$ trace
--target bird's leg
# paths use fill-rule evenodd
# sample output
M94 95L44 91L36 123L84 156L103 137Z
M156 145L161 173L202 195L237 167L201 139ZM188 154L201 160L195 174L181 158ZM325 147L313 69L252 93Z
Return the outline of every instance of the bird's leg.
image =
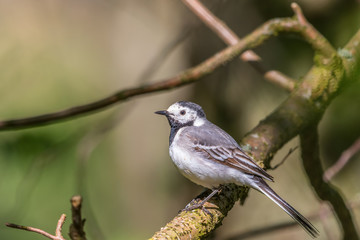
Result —
M221 186L217 188L214 188L212 192L204 199L199 203L194 204L190 206L186 206L184 210L186 211L190 211L195 209L202 208L202 210L206 213L210 214L211 215L209 211L204 207L204 204L209 200L216 194L220 192L221 192L222 187Z

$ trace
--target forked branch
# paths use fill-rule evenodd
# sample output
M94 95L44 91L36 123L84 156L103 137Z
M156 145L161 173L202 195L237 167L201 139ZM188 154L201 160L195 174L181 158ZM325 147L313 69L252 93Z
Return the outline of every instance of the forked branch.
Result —
M81 211L82 197L78 195L72 197L71 200L72 222L70 226L70 230L69 235L72 240L86 240L84 229L83 229L85 221L81 216ZM53 235L41 229L37 228L10 223L6 223L5 225L12 228L24 230L37 233L43 235L49 239L56 240L65 240L62 234L62 228L66 218L66 214L62 214L56 226L55 235Z
M11 223L6 223L6 226L12 228L24 230L37 233L42 235L50 239L55 240L66 240L63 237L61 232L63 224L64 224L66 216L65 214L62 214L59 220L56 228L55 235L53 235L43 230L37 228L26 226L19 225Z
M234 45L238 43L240 39L224 22L219 19L207 8L198 0L182 0L189 8L194 14L198 16L200 20L212 30L221 39L228 45ZM261 57L257 55L253 50L247 50L240 55L241 60L250 64L254 69L263 74L265 79L291 92L295 86L295 80L276 70L265 70L267 69L262 62Z

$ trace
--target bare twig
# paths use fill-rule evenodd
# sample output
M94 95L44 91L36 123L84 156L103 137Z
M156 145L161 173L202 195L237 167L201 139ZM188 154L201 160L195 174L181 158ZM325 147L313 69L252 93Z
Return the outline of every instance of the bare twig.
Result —
M226 44L230 45L234 45L238 43L240 39L225 23L218 18L206 7L198 0L182 0L184 4L188 6L191 11L198 16L201 21L205 24L223 40ZM289 91L293 90L295 84L295 80L278 71L274 70L265 70L266 68L262 63L262 59L255 52L251 50L247 50L241 54L240 58L245 62L247 62L263 75L265 79Z
M71 202L72 222L70 226L70 230L69 235L72 240L86 240L86 238L84 230L85 219L82 219L81 212L82 201L82 197L80 195L76 195L71 198L70 202Z
M357 232L355 223L350 211L345 201L342 197L337 189L329 183L322 180L323 172L319 155L319 145L317 129L317 121L315 121L314 125L309 126L307 129L300 134L300 138L302 153L303 164L306 172L311 183L314 189L321 200L330 202L338 218L339 222L342 227L343 233L343 239L359 239L360 237Z
M203 5L200 1L196 0L182 0L184 4L188 6L191 11L195 14L213 31L226 43L229 45L233 45L237 44L240 40L236 34L223 22L214 15L212 14L210 10ZM261 59L254 53L253 54L257 57L255 58Z
M57 238L57 239L61 240L65 240L62 236L62 232L61 234L63 224L64 224L66 217L66 215L64 214L62 214L59 220L58 221L58 222L55 233Z
M291 6L300 25L304 26L304 31L302 31L302 37L312 46L314 50L319 52L321 56L325 57L326 58L331 58L332 56L337 54L336 51L328 41L309 23L304 16L300 7L297 3L293 2ZM321 63L324 64L326 63Z
M281 163L276 164L275 166L270 168L271 170L275 170L276 169L283 164L290 155L297 149L298 149L298 146L297 146L293 148L290 148L288 152L285 156L280 162Z
M273 113L268 116L254 129L244 137L243 141L247 143L252 150L252 153L255 159L264 159L264 166L270 166L268 162L276 151L286 142L298 134L306 126L311 123L320 115L321 115L338 91L340 86L347 80L344 76L345 70L341 60L334 49L326 39L308 23L304 22L304 18L297 4L291 4L296 14L294 20L298 22L301 20L298 27L294 32L299 31L298 33L310 44L315 51L315 56L316 60L313 66L297 85L291 96L280 105ZM311 27L311 31L306 30ZM311 32L311 36L306 35ZM281 144L274 144L272 143L283 143Z
M264 78L273 83L283 88L289 90L287 91L292 91L295 87L296 83L296 80L289 77L284 74L283 73L276 70L270 70L264 73Z
M7 228L8 227L24 230L37 233L42 235L50 239L55 240L65 240L62 235L61 233L62 227L64 223L66 216L65 214L62 214L59 220L56 228L55 235L52 235L48 233L43 230L36 228L25 226L15 224L11 223L6 223Z
M330 181L349 161L354 155L360 151L360 138L358 138L351 146L342 153L340 157L336 162L336 163L326 170L323 176L323 180L326 182Z
M43 230L37 228L26 226L19 225L11 223L6 223L5 225L8 227L24 230L32 232L38 233L50 239L56 239L56 236L54 236L48 233Z

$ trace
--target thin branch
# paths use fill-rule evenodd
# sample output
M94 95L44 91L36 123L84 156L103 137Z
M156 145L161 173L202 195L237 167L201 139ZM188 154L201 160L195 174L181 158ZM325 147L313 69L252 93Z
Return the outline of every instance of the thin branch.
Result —
M283 164L290 155L297 149L298 149L298 146L297 146L293 148L290 148L288 152L285 156L280 162L280 163L277 164L273 167L272 167L268 169L274 170L276 169Z
M19 225L11 223L6 223L5 225L12 228L24 230L37 233L42 235L50 239L55 240L65 240L62 236L61 232L66 216L65 214L62 214L59 220L56 228L55 235L50 234L46 232L43 230L37 228Z
M319 52L320 56L324 58L330 58L337 54L336 50L333 47L311 24L307 21L300 7L297 3L293 2L291 6L299 23L305 28L303 32L302 30L302 35L307 42L312 46L314 50ZM326 62L321 63L325 65Z
M8 227L18 229L24 230L37 233L42 235L50 239L56 239L56 236L52 235L48 233L43 230L37 228L26 226L19 225L11 223L6 223L5 225Z
M198 16L201 21L205 24L223 40L226 44L230 45L234 45L238 43L240 39L225 23L218 18L205 6L198 0L182 0L185 5L196 15ZM295 80L278 71L274 70L265 70L266 68L262 63L262 59L253 50L248 50L243 52L240 57L243 61L248 63L252 66L258 71L263 74L265 79L291 92L295 86Z
M270 70L264 73L264 78L273 83L283 88L289 90L287 91L291 91L295 88L296 82L297 81L276 70Z
M259 159L259 164L266 166L270 166L269 162L278 149L285 143L297 135L307 126L317 119L323 112L331 101L339 92L339 88L347 83L345 76L345 70L342 61L334 49L328 41L305 20L298 5L293 2L292 7L296 14L294 18L299 24L298 32L311 46L315 52L315 61L313 66L297 85L292 93L273 113L268 116L254 129L244 137L243 141L249 148L255 159ZM309 32L308 28L312 29Z
M61 234L63 224L64 224L66 217L65 213L64 215L63 213L58 221L58 223L56 229L55 234L57 238L57 239L61 240L65 240L62 236L62 232Z
M348 60L352 61L356 60L356 56L359 56L360 54L360 46L359 42L360 36L360 29L359 29L349 42L348 42L344 48L344 49L350 53L349 57L348 55L347 58Z
M192 83L211 73L217 68L227 63L246 50L257 46L261 44L272 36L276 36L280 33L292 32L301 34L309 43L313 48L321 53L326 52L325 49L319 47L319 42L326 42L326 39L317 31L315 37L308 37L306 34L307 27L299 23L297 19L289 18L280 18L268 21L234 45L223 50L196 66L185 71L173 77L166 80L150 84L145 84L137 87L121 90L112 95L97 101L87 104L74 107L64 110L47 114L31 117L19 119L0 121L0 131L36 127L44 125L51 124L61 121L67 120L97 111L103 110L115 104L136 96L168 90ZM328 58L326 64L332 63Z
M358 138L351 146L342 153L340 157L336 162L336 163L326 170L323 176L323 180L326 182L329 182L349 161L354 155L360 151L360 138Z
M237 44L240 40L240 38L222 21L212 14L210 10L203 5L200 1L196 0L182 0L185 5L188 6L191 11L195 14L213 31L227 44L229 45L233 45ZM256 54L255 55L259 58Z
M323 170L321 165L321 161L319 155L319 143L317 129L317 120L314 125L310 126L301 133L300 136L302 155L303 165L307 174L311 184L317 194L321 200L330 202L333 208L342 227L343 233L343 239L359 239L360 237L357 232L356 226L351 214L350 210L347 205L345 201L337 189L329 183L324 182L322 177L323 175Z

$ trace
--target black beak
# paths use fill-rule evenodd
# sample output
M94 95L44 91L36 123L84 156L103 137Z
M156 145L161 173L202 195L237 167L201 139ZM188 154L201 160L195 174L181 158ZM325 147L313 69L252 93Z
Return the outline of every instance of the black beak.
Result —
M160 110L162 111L156 111L155 114L163 115L167 116L168 114L169 113L165 110Z

